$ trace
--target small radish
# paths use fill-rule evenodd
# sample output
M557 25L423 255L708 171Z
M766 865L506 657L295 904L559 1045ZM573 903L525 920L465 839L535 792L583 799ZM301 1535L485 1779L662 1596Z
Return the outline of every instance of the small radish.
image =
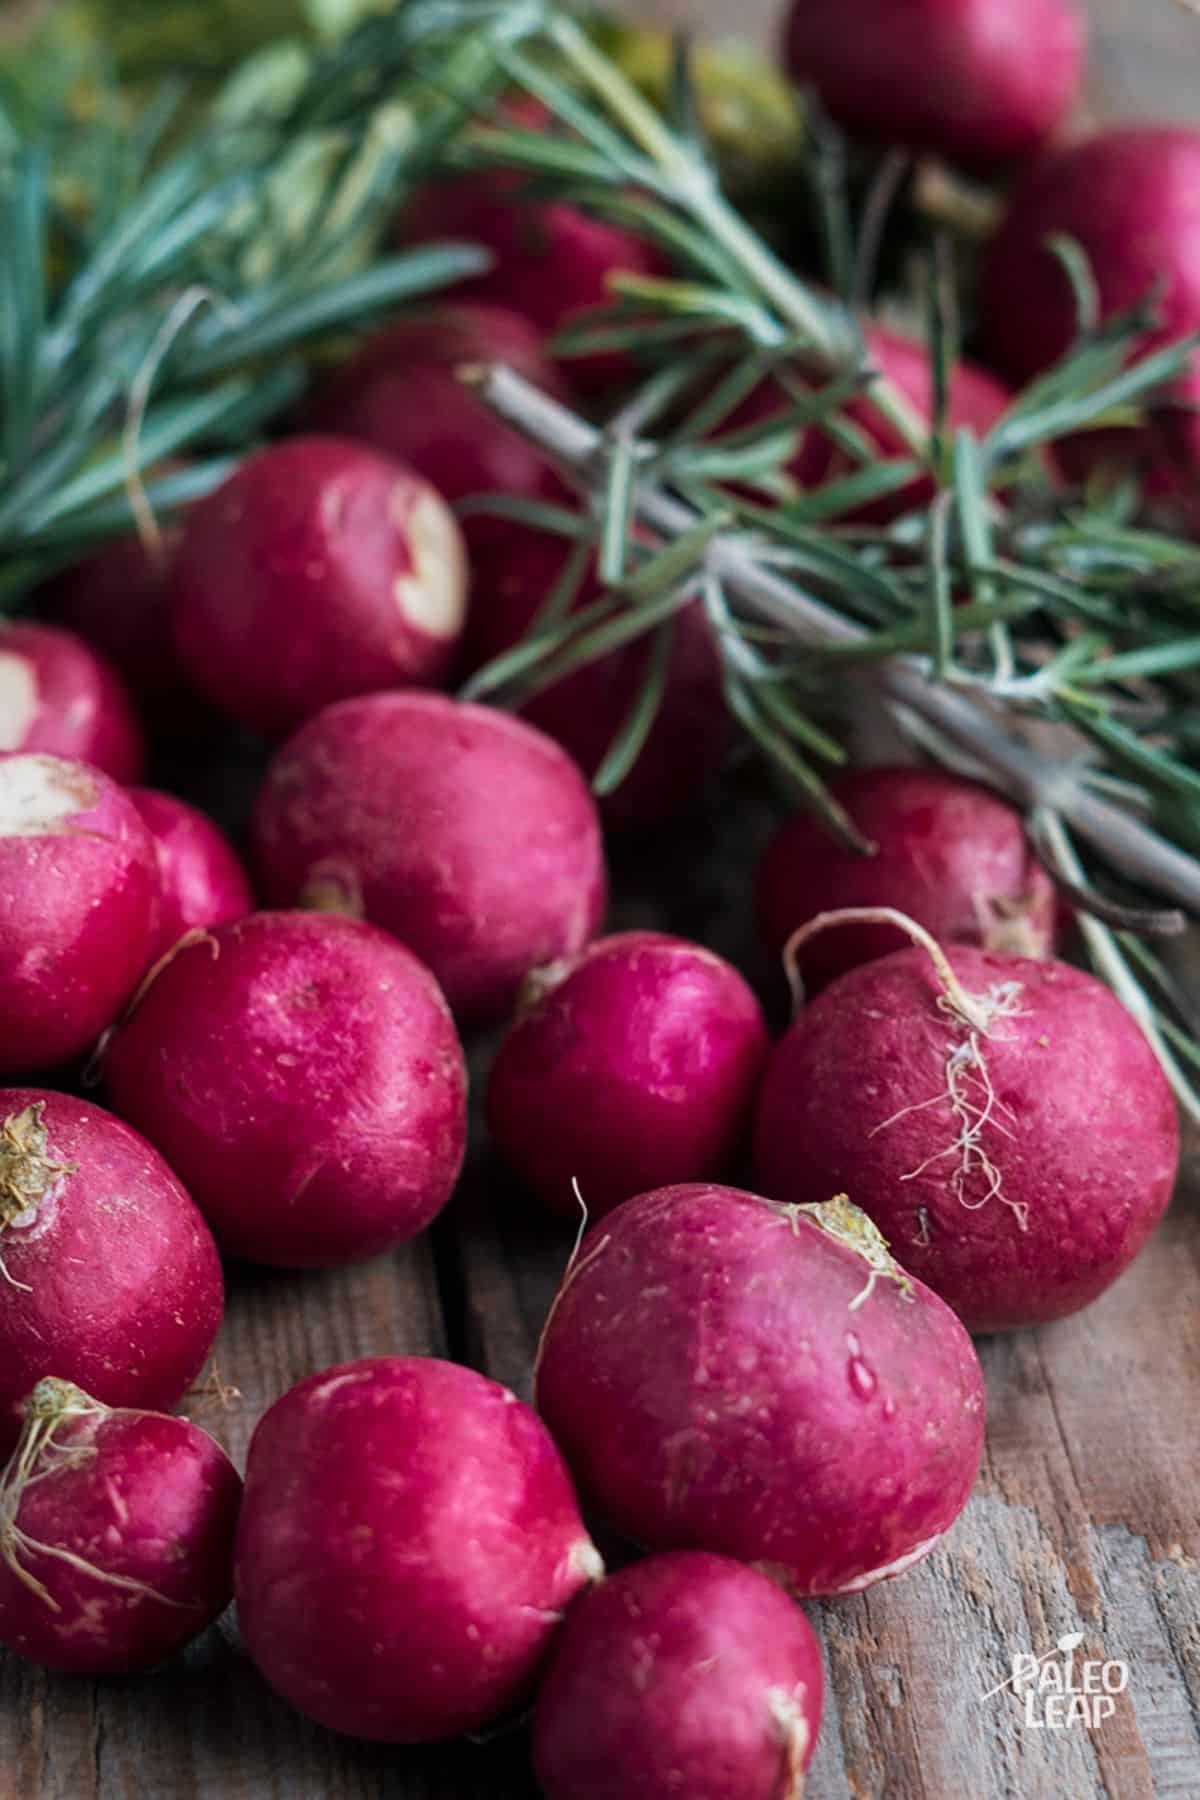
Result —
M136 704L140 716L153 737L169 740L201 738L210 732L216 716L185 673L174 644L169 615L170 560L179 536L175 526L166 531L160 553L150 553L132 533L109 541L54 576L37 590L38 610L49 620L74 632L96 648L117 671Z
M1200 129L1133 124L1111 128L1036 162L1019 184L985 258L980 287L981 323L990 356L1012 380L1024 383L1066 352L1076 334L1076 304L1067 270L1046 242L1057 234L1073 238L1087 254L1098 292L1101 318L1153 298L1159 322L1144 340L1144 349L1172 341L1200 326L1200 217L1194 201L1200 177ZM1188 470L1200 466L1200 437L1191 414L1174 414L1164 411L1167 450ZM1147 434L1127 430L1083 435L1073 461L1086 454L1094 434L1097 452L1144 454ZM1195 404L1196 368L1179 382L1176 399Z
M316 905L365 917L400 938L433 970L455 1010L472 1019L503 1014L530 970L581 950L598 926L606 901L606 876L597 813L580 772L560 748L540 732L495 710L429 695L385 692L331 706L302 728L276 755L259 798L256 817L257 859L266 891L273 903Z
M1030 849L1020 814L985 788L935 769L897 767L860 770L833 784L832 792L876 854L866 857L839 845L812 815L801 811L786 822L765 852L757 873L756 902L762 936L772 952L781 952L793 932L816 914L841 908L895 907L947 943L971 943L1041 957L1053 950L1056 916L1055 888ZM905 934L886 923L866 923L807 939L798 958L805 988L810 993L847 969L905 946Z
M312 404L312 417L319 428L362 442L417 471L450 503L485 494L564 502L569 492L551 465L517 430L504 424L459 377L468 366L504 363L546 392L561 393L560 377L542 349L542 335L526 317L502 307L462 301L407 315L366 340L322 381ZM518 527L482 513L468 513L461 525L471 551Z
M18 621L0 626L0 750L42 752L92 764L119 783L135 782L143 771L144 751L141 732L129 697L114 669L80 637L57 627L32 621Z
M232 1553L242 1483L226 1454L208 1434L186 1420L148 1411L111 1409L67 1381L50 1377L39 1382L29 1398L21 1440L0 1480L0 1641L17 1654L50 1669L83 1676L147 1670L182 1649L220 1616L232 1597Z
M454 1025L433 977L406 949L363 922L315 913L259 913L183 940L161 966L107 1048L107 1077L115 1108L156 1144L189 1187L225 1252L274 1265L313 1269L374 1255L406 1241L429 1224L450 1195L464 1154L466 1074Z
M131 797L154 841L160 883L156 956L166 953L184 933L199 928L209 928L244 916L254 908L249 880L231 844L207 815L173 795L146 788L131 789Z
M755 1155L762 1185L780 1201L804 1204L841 1185L853 1193L911 1271L945 1299L975 1332L1046 1322L1079 1310L1111 1284L1142 1247L1169 1201L1178 1161L1178 1126L1170 1088L1144 1035L1114 995L1094 977L1067 965L963 946L944 950L916 923L886 909L853 909L813 919L793 940L793 951L824 929L885 922L908 932L914 946L849 971L800 1012L770 1062L755 1123Z
M655 718L630 771L599 803L606 826L615 831L650 831L689 809L725 760L733 731L725 702L721 654L704 608L698 601L680 611L675 620L662 695ZM463 662L473 671L524 639L562 572L568 551L563 541L548 533L507 521L507 531L494 535L476 561ZM563 745L589 776L596 773L643 689L652 651L651 638L645 638L601 657L535 693L521 704L520 715ZM581 584L573 606L582 607L600 598L601 590L593 565Z
M726 961L698 945L650 931L631 931L595 941L576 959L531 976L532 1002L510 1030L492 1065L487 1098L488 1122L498 1146L518 1175L554 1210L576 1217L575 1182L592 1218L668 1179L700 1180L722 1174L739 1144L769 1045L760 1006L744 980Z
M784 1205L727 1186L687 1185L661 1188L627 1201L585 1237L553 1306L540 1343L536 1402L581 1486L626 1536L650 1549L703 1549L751 1563L799 1596L852 1592L907 1569L930 1551L960 1513L975 1478L983 1444L984 1394L981 1370L969 1338L949 1307L897 1265L870 1221L842 1195L813 1206Z
M237 1615L249 1652L269 1681L286 1699L319 1723L351 1735L397 1743L432 1741L483 1728L528 1698L566 1606L604 1567L582 1524L568 1474L550 1436L535 1415L505 1388L466 1368L435 1359L394 1357L351 1362L305 1379L269 1408L251 1442L236 1554Z
M36 752L0 754L0 1075L47 1068L86 1051L110 1023L129 996L152 952L156 926L158 879L153 844L132 800L99 769Z
M54 1372L85 1387L100 1400L116 1406L168 1406L179 1400L209 1355L223 1313L223 1281L215 1244L195 1205L157 1152L133 1130L95 1105L56 1092L0 1088L0 1448L9 1448L18 1432L21 1404L36 1382Z
M296 437L249 456L218 490L190 508L173 566L171 606L176 645L189 674L216 705L266 735L282 735L331 701L389 686L434 684L450 671L466 612L466 564L460 532L441 497L412 470L338 437Z
M533 1727L535 1768L547 1800L729 1800L799 1800L820 1725L824 1684L820 1647L801 1610L765 1576L726 1558L692 1550L656 1555L610 1576L575 1600L557 1642L537 1703Z
M651 245L625 228L589 214L569 201L537 198L524 193L524 178L504 168L488 168L426 185L414 199L402 226L405 242L459 239L480 245L493 255L493 268L464 287L470 298L509 309L533 321L544 333L556 332L582 311L610 302L614 297L609 278L618 273L648 276L663 274L663 259ZM598 394L624 382L633 370L629 356L613 352L570 358L568 368L573 383ZM534 103L518 101L509 108L519 123L545 130L546 114Z
M965 166L988 168L1032 153L1063 124L1081 88L1086 48L1085 16L1074 0L911 0L899 9L892 0L793 0L785 28L784 58L794 80L815 90L823 107L849 134L869 141L933 153Z
M870 366L886 379L908 403L918 424L930 424L934 413L934 381L928 351L923 343L874 323L865 328L865 346ZM951 370L947 410L948 428L970 427L978 438L985 437L1009 406L1012 395L992 374L970 362L958 361ZM817 425L804 430L787 472L802 491L852 475L859 466ZM920 474L890 493L845 511L843 518L869 523L885 524L905 513L927 506L936 491L932 478ZM852 399L843 409L847 419L869 438L881 461L902 462L913 455L897 427L883 416L867 394ZM789 397L773 379L757 386L721 429L747 427L772 417L789 403Z

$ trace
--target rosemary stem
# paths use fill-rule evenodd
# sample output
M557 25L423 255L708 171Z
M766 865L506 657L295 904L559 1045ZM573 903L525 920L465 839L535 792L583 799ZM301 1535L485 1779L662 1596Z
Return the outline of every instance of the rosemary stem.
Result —
M880 666L879 681L891 702L915 712L986 768L994 784L1026 809L1042 808L1057 815L1129 879L1191 912L1200 914L1200 861L1167 842L1126 810L1087 790L1069 763L1053 762L1012 736L974 699L937 682L923 659L898 655ZM758 557L749 536L726 532L715 535L705 553L706 568L751 611L807 643L849 643L866 636L865 630L776 573ZM604 434L506 366L494 365L460 371L492 409L555 460L587 492L599 474L606 451ZM634 513L661 536L674 539L701 523L695 508L645 478L634 485Z

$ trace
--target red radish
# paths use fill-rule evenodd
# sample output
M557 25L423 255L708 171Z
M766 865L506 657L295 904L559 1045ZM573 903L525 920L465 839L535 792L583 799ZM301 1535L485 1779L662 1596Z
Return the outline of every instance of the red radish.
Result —
M541 333L522 315L498 306L463 301L408 315L368 339L345 361L335 367L318 389L311 412L319 427L362 442L416 470L450 503L486 493L563 502L569 491L544 457L517 431L503 423L459 377L466 366L505 363L543 390L561 395L561 379L542 349ZM462 520L464 535L473 549L518 527L479 512Z
M985 788L936 769L896 767L859 770L833 784L833 792L865 839L877 846L872 857L842 847L812 814L800 812L785 822L760 861L755 888L762 937L773 952L781 952L792 933L816 914L841 908L895 907L945 942L978 944L1039 957L1052 953L1057 912L1054 887L1029 847L1020 814ZM850 968L905 946L905 934L885 923L865 923L808 939L798 960L804 986L809 993Z
M615 297L608 281L617 272L648 276L663 274L663 259L651 245L624 228L590 215L568 201L532 198L522 193L522 179L509 170L488 168L430 184L417 195L405 220L404 237L408 242L459 239L480 245L492 254L495 264L487 274L472 278L466 291L476 299L520 313L548 334L558 330L584 310L608 303ZM602 392L625 381L631 372L630 358L619 353L602 353L569 359L570 379L590 392Z
M1074 0L911 0L900 9L893 0L794 0L785 27L784 56L794 80L814 88L826 112L854 137L933 153L965 166L986 168L1032 153L1063 124L1080 90L1085 67L1086 31L1084 14Z
M876 324L865 328L865 345L870 364L907 400L919 423L931 423L934 410L933 375L927 348L918 341ZM969 426L980 439L985 436L1007 409L1012 395L993 375L972 363L959 361L951 373L946 421L951 429ZM800 488L807 490L852 474L858 466L816 426L805 430L788 472ZM893 492L845 512L844 517L869 523L885 524L907 512L926 506L936 490L931 478L919 475ZM897 428L881 414L866 394L844 407L845 416L866 435L884 459L900 462L912 455ZM771 417L788 404L788 398L774 381L766 381L753 391L722 429L748 426Z
M1113 128L1038 161L1019 184L985 258L980 293L983 332L992 358L1013 380L1025 382L1065 353L1076 332L1075 300L1067 271L1045 242L1056 233L1073 237L1087 254L1098 289L1102 318L1155 296L1160 322L1144 341L1147 348L1176 339L1200 326L1200 214L1194 201L1200 179L1200 129L1139 125ZM1192 470L1200 463L1200 434L1182 417L1167 428L1173 454ZM1139 453L1143 446L1141 433L1100 433L1098 447ZM1195 373L1180 380L1178 398L1194 403ZM1091 433L1081 440L1085 455Z
M169 617L168 594L170 560L178 535L174 527L166 535L161 554L150 554L135 534L113 539L56 575L38 590L38 608L48 619L77 633L109 660L135 700L140 715L153 735L173 740L204 735L213 726L213 713L184 671L175 648Z
M529 970L581 950L599 924L607 897L603 850L595 807L576 765L544 734L493 709L412 693L384 693L331 706L299 731L275 757L260 795L256 818L258 861L267 893L279 905L298 901L362 915L407 943L432 968L456 1011L472 1017L500 1014L510 1005Z
M725 705L721 656L704 608L698 601L677 615L662 698L652 727L630 772L599 804L606 824L617 832L654 829L690 808L724 761L731 739L731 722ZM568 551L562 538L511 523L503 536L496 535L476 561L468 619L465 662L474 670L520 641L530 630L563 569ZM561 743L589 776L597 771L643 688L652 646L648 637L598 659L530 697L521 707L521 715ZM575 607L598 599L601 591L593 566L580 587Z
M1169 1201L1178 1163L1178 1126L1170 1088L1142 1031L1113 994L1094 977L1067 965L963 946L944 951L912 922L893 914L915 940L913 947L849 971L800 1013L774 1053L761 1094L756 1127L756 1160L763 1186L781 1201L804 1204L841 1185L851 1190L913 1274L937 1291L976 1332L1044 1322L1075 1312L1107 1288L1137 1254ZM861 922L853 911L815 919L807 930Z
M157 955L165 954L184 933L199 928L209 928L246 915L253 909L253 897L248 878L231 844L206 814L173 795L146 788L131 789L131 797L154 841L160 880Z
M450 671L465 615L466 565L461 535L441 497L414 472L363 447L338 438L298 437L268 447L247 459L221 487L190 509L174 564L171 614L179 653L192 678L219 706L268 736L283 734L333 700L389 686L435 683Z
M338 1731L389 1742L427 1742L482 1728L527 1699L565 1607L604 1567L582 1524L566 1468L542 1423L512 1393L473 1371L433 1358L395 1357L351 1362L305 1379L268 1410L252 1438L237 1544L236 1585L239 1622L250 1653L272 1685L309 1717Z
M0 626L0 749L42 752L90 763L119 783L135 782L143 771L144 751L141 732L129 698L113 668L81 638L57 627L28 620Z
M109 1408L67 1381L47 1377L31 1393L21 1442L0 1478L0 1643L37 1664L67 1673L96 1675L146 1670L182 1649L220 1616L232 1597L233 1544L242 1482L226 1454L209 1435L188 1421L156 1412Z
M651 1549L704 1549L756 1565L799 1596L857 1591L909 1567L931 1550L961 1511L975 1478L983 1443L984 1389L977 1356L955 1314L894 1262L877 1230L843 1195L812 1207L785 1206L727 1186L685 1185L662 1188L627 1201L585 1238L547 1320L539 1355L536 1402L582 1487L629 1538Z
M184 941L158 972L108 1047L107 1077L116 1109L154 1142L188 1185L225 1252L268 1264L311 1269L371 1256L404 1242L428 1225L452 1191L464 1153L466 1076L461 1049L443 997L429 972L404 948L363 922L316 913L259 913Z
M701 946L651 931L631 931L595 941L577 959L530 978L536 997L505 1038L492 1066L487 1101L489 1127L507 1161L550 1208L576 1217L575 1180L591 1217L674 1176L693 1181L721 1174L738 1145L766 1058L768 1041L760 1006L735 968Z
M156 924L158 881L152 842L132 800L96 768L44 754L0 754L0 1074L50 1067L87 1050L128 998L151 954Z
M554 1650L534 1719L534 1766L548 1800L709 1800L798 1800L819 1729L824 1690L820 1647L802 1612L766 1577L724 1557L684 1551L655 1556L620 1571L575 1600Z
M133 1130L93 1104L51 1091L22 1088L0 1090L0 1448L8 1449L18 1432L22 1403L36 1382L55 1372L112 1405L157 1407L175 1404L203 1366L222 1318L223 1282L215 1244L194 1204L157 1152Z

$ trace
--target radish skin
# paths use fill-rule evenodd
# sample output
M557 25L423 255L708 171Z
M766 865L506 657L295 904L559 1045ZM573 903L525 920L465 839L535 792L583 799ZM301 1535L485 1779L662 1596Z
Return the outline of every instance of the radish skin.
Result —
M152 552L133 534L112 539L38 588L38 610L50 621L72 631L91 645L111 664L134 699L138 714L152 736L169 742L202 739L210 734L217 717L184 671L175 647L169 613L170 564L178 539L178 527L165 530L160 548Z
M551 465L518 431L502 422L460 376L468 366L503 363L546 392L565 398L562 380L542 349L542 333L520 313L495 305L463 301L409 314L368 338L326 377L313 400L312 415L316 428L359 441L417 471L451 504L485 494L566 503L570 493ZM521 535L528 529L481 513L468 512L460 523L472 553L511 532ZM487 576L487 561L482 556L473 577Z
M151 955L156 927L158 878L152 841L130 797L92 766L38 753L0 754L0 1075L46 1069L87 1051L124 1005Z
M1194 200L1200 176L1200 130L1180 126L1132 125L1113 127L1037 161L1018 185L984 259L980 285L981 325L989 356L1013 380L1024 384L1066 353L1076 333L1075 300L1067 271L1045 243L1055 233L1072 237L1086 253L1098 292L1100 319L1153 298L1156 324L1139 346L1143 351L1171 342L1200 327L1200 222ZM1154 410L1150 429L1111 429L1080 434L1059 447L1060 460L1077 476L1102 459L1148 462L1151 489L1191 488L1200 459L1200 432L1195 413L1200 364L1194 357L1164 405Z
M0 627L0 750L46 753L92 764L120 784L139 780L145 759L142 735L131 701L113 667L76 634L36 621L17 621Z
M274 758L258 799L255 823L257 862L266 896L276 905L311 904L364 916L410 946L432 969L456 1013L471 1021L504 1014L530 970L578 952L598 927L606 900L606 874L597 812L579 770L556 744L534 728L492 709L428 695L388 693L365 697L328 708L297 733Z
M1170 1088L1141 1030L1108 988L1090 975L1061 963L955 946L943 952L953 980L983 1015L979 1026L968 1022L925 946L915 946L845 973L799 1014L773 1055L760 1096L755 1132L755 1161L763 1189L785 1203L807 1203L840 1183L852 1190L910 1272L938 1292L975 1332L1036 1324L1075 1313L1109 1286L1140 1250L1169 1201L1178 1163L1178 1125Z
M447 1006L431 974L406 949L363 922L318 913L258 913L183 941L159 970L108 1046L107 1078L115 1109L154 1142L189 1186L224 1252L272 1265L314 1269L379 1254L422 1231L446 1202L457 1178L465 1147L466 1074L461 1049Z
M865 840L877 848L866 857L840 845L811 813L799 812L784 824L761 858L756 881L756 904L762 940L778 954L796 928L815 915L841 908L894 907L927 928L942 943L972 943L1040 957L1052 953L1057 911L1055 888L1029 846L1020 813L982 786L934 769L897 767L860 770L832 784L832 792ZM877 922L850 925L811 937L796 959L806 992L813 993L845 970L904 947L907 939L896 926Z
M450 672L466 612L466 561L461 535L443 499L412 470L338 437L292 437L250 456L216 491L190 508L173 566L171 601L174 639L189 675L216 705L267 736L281 736L333 700L392 686L435 684Z
M212 927L247 915L253 908L253 896L247 876L230 842L206 814L175 796L149 788L134 788L129 793L153 839L160 884L156 957L166 953L186 931Z
M242 1482L219 1444L189 1421L154 1412L109 1408L68 1382L48 1377L30 1395L23 1438L0 1481L0 1643L41 1666L77 1675L123 1673L151 1668L191 1642L223 1612L232 1596L232 1556Z
M260 1422L251 1443L235 1559L238 1618L249 1651L272 1686L309 1717L339 1732L394 1743L427 1742L483 1728L528 1698L566 1606L604 1568L582 1524L563 1461L541 1422L512 1393L472 1371L434 1358L394 1358L352 1362L308 1378L275 1403Z
M694 1181L722 1174L738 1146L766 1060L768 1039L760 1007L748 985L731 965L699 946L655 932L634 931L596 940L574 962L530 979L537 998L518 1018L495 1056L486 1105L491 1132L506 1160L549 1208L577 1217L576 1180L591 1219L672 1176Z
M727 1187L697 1184L663 1188L629 1200L590 1232L568 1272L542 1336L536 1380L536 1402L581 1486L624 1535L649 1549L703 1549L753 1564L799 1596L855 1592L912 1565L934 1547L966 1504L983 1444L984 1394L981 1371L969 1337L948 1307L895 1263L869 1221L842 1196L805 1211Z
M101 1401L115 1406L162 1407L174 1404L188 1388L209 1354L223 1314L223 1284L219 1258L210 1232L184 1188L150 1143L99 1107L46 1089L0 1089L0 1449L8 1450L19 1432L22 1403L38 1381L53 1374L79 1384Z
M866 140L928 152L971 168L986 169L1031 154L1063 124L1081 88L1087 40L1084 15L1074 0L910 0L901 8L892 0L793 0L785 31L783 56L795 81L815 89L826 112L850 134Z
M611 1576L575 1600L554 1650L534 1716L534 1763L546 1800L677 1800L799 1800L819 1729L823 1695L821 1649L802 1612L766 1577L724 1557L684 1551L653 1556Z

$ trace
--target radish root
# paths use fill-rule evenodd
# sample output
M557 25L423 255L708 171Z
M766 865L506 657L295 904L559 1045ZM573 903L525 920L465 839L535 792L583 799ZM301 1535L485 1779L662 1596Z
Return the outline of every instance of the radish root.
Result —
M8 1227L19 1228L33 1223L42 1201L62 1177L77 1172L76 1163L55 1161L49 1154L47 1133L43 1122L44 1102L36 1102L5 1119L0 1127L0 1234ZM13 1287L24 1292L32 1291L28 1284L15 1280L0 1254L0 1277Z
M925 928L895 908L848 908L815 916L790 936L783 953L785 971L797 1010L804 1001L796 954L806 941L826 929L845 924L889 924L904 932L933 962L942 990L935 1005L965 1037L948 1052L944 1067L945 1088L924 1101L906 1106L871 1129L870 1138L910 1114L947 1103L958 1129L951 1142L901 1177L906 1181L917 1179L934 1164L950 1156L959 1158L950 1182L957 1200L966 1210L978 1210L996 1198L1011 1209L1021 1231L1028 1228L1028 1205L1008 1199L1003 1190L1003 1174L982 1143L985 1126L1008 1137L1013 1135L998 1115L1014 1116L995 1094L981 1041L990 1036L996 1021L1020 1013L1021 984L1011 981L998 984L985 994L970 993L960 982L940 944ZM981 1179L982 1194L968 1199L968 1184Z
M82 1467L97 1455L93 1443L63 1444L56 1442L54 1433L64 1422L89 1419L99 1422L113 1411L70 1383L51 1376L38 1382L26 1406L24 1428L10 1462L0 1476L0 1558L35 1596L56 1614L63 1610L45 1586L25 1565L23 1558L41 1556L55 1559L104 1584L187 1611L190 1604L169 1598L141 1581L102 1570L70 1550L31 1537L17 1526L17 1517L27 1489L65 1469Z
M773 1719L780 1730L784 1741L784 1784L781 1791L783 1800L803 1800L804 1788L804 1764L809 1749L810 1733L801 1707L804 1691L802 1683L797 1691L789 1692L776 1688L768 1690L768 1704Z
M984 1001L968 992L959 981L941 945L924 927L897 909L886 907L859 907L818 914L792 933L783 949L783 964L796 1011L803 1005L804 992L797 961L797 953L809 940L825 930L843 925L874 924L891 925L907 935L915 945L925 950L934 964L943 992L939 1004L986 1037L992 1018Z
M843 1193L824 1203L790 1204L768 1200L764 1202L770 1209L789 1219L794 1236L798 1234L799 1219L804 1215L829 1236L853 1251L867 1263L870 1271L866 1285L849 1304L849 1310L856 1311L866 1302L880 1276L895 1283L906 1300L913 1299L912 1279L890 1253L888 1243L872 1220Z

